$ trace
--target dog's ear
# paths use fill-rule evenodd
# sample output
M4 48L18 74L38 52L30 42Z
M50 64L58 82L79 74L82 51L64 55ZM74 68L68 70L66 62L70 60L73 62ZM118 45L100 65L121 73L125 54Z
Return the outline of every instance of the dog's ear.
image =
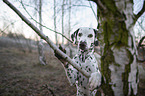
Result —
M95 34L95 37L94 44L96 46L100 45L99 44L97 37L98 31L97 29L93 29Z
M74 44L77 44L77 37L78 31L81 29L77 29L71 36L71 38Z

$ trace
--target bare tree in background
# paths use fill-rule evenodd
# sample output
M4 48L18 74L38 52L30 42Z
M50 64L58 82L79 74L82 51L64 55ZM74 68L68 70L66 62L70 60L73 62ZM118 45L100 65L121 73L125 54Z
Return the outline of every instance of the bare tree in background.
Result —
M69 12L68 25L69 25L68 36L70 39L71 26L71 0L69 0ZM73 53L72 49L73 51L72 44L69 42L70 55L71 59L73 56L72 51Z
M62 0L62 34L64 34L64 6L65 0ZM64 46L64 37L62 35L62 43Z
M68 23L69 26L69 28L68 37L70 38L71 26L71 0L69 0L69 17L68 21L69 25Z
M56 31L56 0L54 0L54 17L53 15L54 19L54 31ZM58 33L55 33L55 37L56 45L58 45L57 34Z
M133 28L135 23L142 14L144 13L145 9L145 0L142 10L136 15L134 15L133 10L133 0L119 0L121 1L115 0L91 0L93 1L97 4L98 8L98 15L99 27L98 25L99 31L99 39L101 47L101 56L102 54L101 61L101 73L103 74L104 78L104 83L102 83L102 87L103 91L105 94L105 96L137 96L138 90L138 84L139 80L138 75L137 52L137 51L135 43L135 37L133 33Z
M104 82L103 82L101 87L106 96L137 96L138 78L138 73L137 56L137 52L135 44L135 40L133 32L133 28L135 23L140 16L144 13L145 5L145 0L142 10L136 15L133 14L133 1L124 0L124 1L119 0L121 1L107 0L109 1L103 0L93 0L98 6L98 15L99 27L98 25L99 31L99 37L101 48L101 56L102 54L101 61L101 71L103 75L104 79L103 78ZM32 28L51 45L51 42L49 42L49 38L40 32L39 31L36 27L27 20L26 20L28 25ZM67 60L69 59L71 63L71 61L69 57L62 56ZM20 15L21 19L23 17L22 21L23 20L25 21L26 18ZM56 50L56 46L54 49L60 54L61 52L60 50ZM89 74L86 76L89 77ZM8 0L4 0L2 1L6 1ZM10 5L9 2L8 5ZM18 11L17 14L19 13Z
M39 57L39 61L41 65L46 65L46 60L45 56L44 51L43 39L40 39L40 41L38 41L38 47ZM39 0L39 24L40 22L39 27L40 30L43 34L42 25L41 27L42 21L42 0Z

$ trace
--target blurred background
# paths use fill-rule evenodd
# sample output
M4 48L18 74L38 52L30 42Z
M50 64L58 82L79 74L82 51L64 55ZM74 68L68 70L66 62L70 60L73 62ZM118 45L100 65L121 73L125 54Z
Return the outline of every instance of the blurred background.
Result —
M52 49L28 26L1 0L0 1L0 95L3 96L56 96L75 96L76 90L75 88L70 86L64 72L63 68L60 63L56 58ZM70 39L70 34L80 27L90 27L96 29L98 25L97 18L97 7L95 3L90 1L84 0L9 0L12 4L22 12L24 16L32 22L36 26L46 35L57 45L61 44L67 50L67 54L72 58L77 51L76 47L70 43L61 35L55 33L57 32L63 34ZM141 45L145 45L145 12L137 21L134 28L134 32L139 53L139 59L144 61L145 57L145 46L138 46L138 44L143 37ZM145 86L145 64L143 61L142 66L139 66L140 70L141 77L141 81L139 85L141 90L139 94L144 94ZM144 0L134 0L134 14L137 14L141 9L143 5ZM46 64L41 64L40 55L44 56L43 60ZM95 51L99 53L99 47L96 47ZM39 44L40 41L42 41L43 47ZM41 48L44 52L37 51ZM143 96L145 95L138 95Z

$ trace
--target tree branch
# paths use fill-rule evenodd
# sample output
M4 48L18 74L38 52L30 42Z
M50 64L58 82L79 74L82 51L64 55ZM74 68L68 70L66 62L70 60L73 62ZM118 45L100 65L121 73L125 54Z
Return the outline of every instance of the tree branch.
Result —
M81 69L81 67L76 64L78 63L75 62L68 56L59 49L48 37L49 36L46 36L33 24L24 16L23 15L16 7L15 9L15 5L14 7L8 0L3 0L3 2L9 6L23 21L30 27L43 39L47 42L54 51L60 55L69 63L75 68L79 71L85 76L88 78L90 77L90 74L83 69Z
M97 5L99 8L99 9L104 10L102 12L106 13L107 11L107 10L106 6L103 5L101 1L102 0L87 0L90 1L94 1Z
M90 1L89 0L89 4L92 11L97 21L97 15L96 15L94 10Z
M75 7L73 6L82 7L89 7L90 9L90 6L84 5L72 5L69 7Z
M72 43L74 42L72 41L64 35L59 32L53 30L44 25L40 23L32 17L28 11L26 9L22 1L20 1L20 2L22 6L26 12L30 17L30 19L31 19L36 22L36 23L49 30L63 36L65 39Z
M5 31L7 29L12 25L18 21L13 21L15 22L12 22L8 25L2 30L0 28L0 30L2 34L6 34Z
M38 12L38 8L36 8L33 6L31 6L25 3L22 4L28 7L32 8ZM21 0L17 0L21 3L22 1L23 0L19 1Z
M138 62L141 63L145 62L145 58L144 60L139 60L137 59Z
M139 11L137 15L135 15L135 23L141 15L145 12L145 0L144 0L143 7L140 11L140 13Z
M43 87L48 89L52 95L52 96L56 96L53 91L53 90L49 88L47 84L46 83Z

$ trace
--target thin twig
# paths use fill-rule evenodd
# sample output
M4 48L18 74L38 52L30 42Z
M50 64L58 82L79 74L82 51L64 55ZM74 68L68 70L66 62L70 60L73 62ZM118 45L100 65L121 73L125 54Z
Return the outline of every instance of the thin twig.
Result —
M106 6L103 5L101 1L102 0L87 0L90 1L94 1L98 6L101 11L102 9L102 12L106 13L108 11L106 7Z
M13 21L15 22L12 22L8 25L2 30L0 30L1 32L5 34L4 31L10 26L17 22L18 21Z
M84 5L71 5L70 7L76 6L79 7L89 7L90 9L90 6Z
M59 32L53 30L44 25L40 23L32 17L25 7L22 1L22 0L20 1L22 2L20 2L22 6L26 12L30 17L30 19L31 19L36 22L36 23L49 30L63 36L65 38L70 42L73 43L73 41L72 41L64 35Z
M90 75L87 71L83 69L79 66L78 66L76 62L75 62L67 55L58 48L48 37L49 36L47 36L41 32L38 28L25 17L20 11L7 0L3 0L3 2L9 6L23 21L37 33L40 37L46 41L55 52L62 56L63 59L64 57L64 61L65 60L70 64L76 69L82 73L82 74L88 78L90 77Z
M49 88L47 84L46 83L43 87L49 90L52 95L52 96L56 96L53 91L53 90Z
M94 10L90 1L89 0L90 7L97 21L97 16Z

